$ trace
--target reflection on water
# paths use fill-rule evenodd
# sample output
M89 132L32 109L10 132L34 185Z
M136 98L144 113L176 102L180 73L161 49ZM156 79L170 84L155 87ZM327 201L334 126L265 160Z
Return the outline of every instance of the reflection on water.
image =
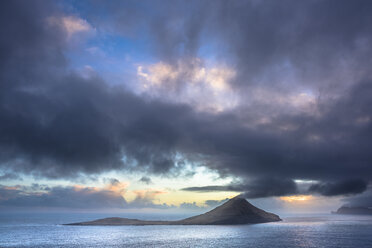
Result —
M113 226L102 227L98 226L63 226L58 224L68 222L83 221L103 217L101 216L68 214L44 214L32 215L28 214L18 215L14 214L8 215L0 214L0 247L49 247L53 246L64 247L259 247L349 247L368 248L372 247L372 218L361 216L347 216L329 215L310 217L286 217L283 222L252 225L228 226Z

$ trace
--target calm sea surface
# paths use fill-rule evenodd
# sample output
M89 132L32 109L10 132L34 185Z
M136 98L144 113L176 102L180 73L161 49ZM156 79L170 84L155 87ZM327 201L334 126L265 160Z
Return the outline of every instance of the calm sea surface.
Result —
M110 216L106 214L29 214L0 213L0 247L117 247L256 247L281 247L285 248L296 247L372 248L372 217L354 216L323 215L299 217L284 217L284 221L276 223L232 226L97 226L64 226L59 224L89 220ZM150 219L159 219L159 216L153 216L149 215L141 218ZM134 214L117 215L115 216L142 217ZM170 216L166 219L173 219L184 216Z

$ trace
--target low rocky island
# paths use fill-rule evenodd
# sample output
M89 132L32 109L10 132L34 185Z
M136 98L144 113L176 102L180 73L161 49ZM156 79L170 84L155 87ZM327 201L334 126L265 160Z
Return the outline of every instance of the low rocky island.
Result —
M372 208L364 207L352 207L342 206L337 211L331 212L334 214L338 214L355 215L372 215Z
M92 221L67 224L65 225L93 226L100 225L105 225L109 226L114 225L226 225L249 224L263 223L281 221L279 216L265 211L254 206L245 199L238 196L233 198L212 210L203 214L181 220L173 221L152 221L133 219L115 217L100 219Z

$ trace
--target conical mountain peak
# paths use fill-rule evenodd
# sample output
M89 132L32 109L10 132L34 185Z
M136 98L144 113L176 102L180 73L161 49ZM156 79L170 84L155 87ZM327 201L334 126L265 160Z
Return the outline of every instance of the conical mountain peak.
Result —
M191 224L201 223L204 224L237 224L260 223L278 221L282 220L277 215L267 212L256 207L251 204L244 198L240 196L238 196L229 200L220 206L204 214L193 217L183 220L184 223Z

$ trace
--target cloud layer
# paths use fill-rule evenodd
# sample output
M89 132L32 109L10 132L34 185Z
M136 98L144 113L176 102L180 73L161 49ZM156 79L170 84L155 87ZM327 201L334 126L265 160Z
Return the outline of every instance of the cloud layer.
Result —
M115 209L119 210L132 209L173 209L199 211L204 211L215 207L223 203L229 199L221 200L206 200L202 206L195 203L184 202L177 206L164 203L160 204L154 202L156 195L168 193L166 192L154 189L140 190L134 191L136 196L134 200L128 202L125 198L127 189L127 185L113 178L110 183L104 187L100 188L96 187L86 187L77 185L73 186L61 186L49 187L45 185L34 184L28 187L19 185L13 186L8 186L0 185L0 208L3 209L57 209L89 209L100 210L104 209L109 210Z

